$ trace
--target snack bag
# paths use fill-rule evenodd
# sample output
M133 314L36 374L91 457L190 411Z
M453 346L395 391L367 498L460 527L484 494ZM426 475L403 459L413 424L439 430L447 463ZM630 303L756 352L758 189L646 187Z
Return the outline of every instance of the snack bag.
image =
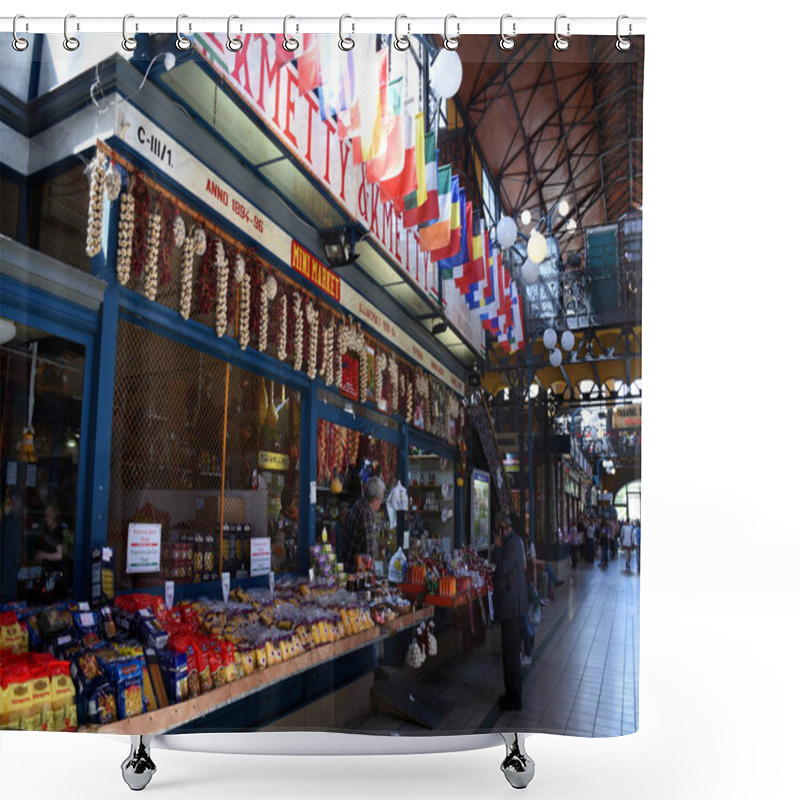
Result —
M32 707L33 715L36 719L34 729L46 731L53 730L52 699L50 677L46 665L34 661L28 667L32 685Z
M77 730L77 715L75 703L75 686L70 674L70 663L66 661L60 661L54 659L47 664L47 668L50 679L51 699L51 706L53 713L53 730Z
M23 729L23 719L32 717L32 705L33 701L32 686L27 664L22 661L16 661L5 665L0 680L0 689L2 693L2 727Z

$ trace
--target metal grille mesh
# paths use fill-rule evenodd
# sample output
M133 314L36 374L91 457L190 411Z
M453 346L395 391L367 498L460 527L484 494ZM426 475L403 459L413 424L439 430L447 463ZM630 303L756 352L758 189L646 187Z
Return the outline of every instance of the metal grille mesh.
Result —
M249 544L251 537L271 535L274 571L296 570L300 402L299 393L271 386L262 377L121 319L118 332L112 435L108 544L116 548L116 586L126 589L146 587L174 579L177 583L213 580L226 570L235 578L249 575ZM161 523L161 557L159 573L127 574L126 565L129 524L137 522ZM265 460L264 452L285 456Z

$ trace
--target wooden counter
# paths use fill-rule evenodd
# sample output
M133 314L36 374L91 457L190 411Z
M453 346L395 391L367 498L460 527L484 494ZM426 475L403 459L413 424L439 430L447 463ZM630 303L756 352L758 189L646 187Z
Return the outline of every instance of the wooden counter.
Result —
M143 714L102 726L90 726L80 729L95 732L132 735L164 733L260 691L289 677L303 672L394 635L403 630L416 625L422 620L433 616L434 609L428 606L390 621L384 625L375 627L332 643L321 645L292 659L256 672L232 683L213 689L197 697Z

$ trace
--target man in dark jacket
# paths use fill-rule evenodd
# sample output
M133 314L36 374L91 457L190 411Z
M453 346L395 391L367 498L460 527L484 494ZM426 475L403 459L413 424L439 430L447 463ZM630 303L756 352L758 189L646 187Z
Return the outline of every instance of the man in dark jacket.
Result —
M492 553L492 561L496 565L493 594L494 617L501 623L501 638L505 691L499 702L502 710L519 710L522 706L522 684L520 650L520 643L522 619L527 607L527 595L525 575L525 552L523 542L514 532L508 515L501 515Z

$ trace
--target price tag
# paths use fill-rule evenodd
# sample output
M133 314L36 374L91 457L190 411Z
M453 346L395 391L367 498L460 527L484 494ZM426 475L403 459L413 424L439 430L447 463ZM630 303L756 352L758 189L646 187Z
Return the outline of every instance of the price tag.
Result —
M78 603L78 610L82 612L86 611L90 611L90 607L88 602L82 601Z
M314 572L314 568L310 568L309 571L309 582L312 583L314 582L314 578L315 574Z
M223 600L223 601L227 605L230 588L230 572L224 572L221 579Z
M309 501L311 505L316 505L317 501L317 485L315 481L310 482Z
M174 581L166 581L165 584L165 602L168 609L170 609L173 607L174 597L174 592L175 586Z
M410 533L407 529L404 533L403 538L403 549L408 550L410 546Z
M63 636L58 638L57 641L57 645L60 646L64 645L72 641L72 637L68 635L67 636Z
M270 572L269 577L269 583L270 593L274 595L275 583L275 577L273 572Z

